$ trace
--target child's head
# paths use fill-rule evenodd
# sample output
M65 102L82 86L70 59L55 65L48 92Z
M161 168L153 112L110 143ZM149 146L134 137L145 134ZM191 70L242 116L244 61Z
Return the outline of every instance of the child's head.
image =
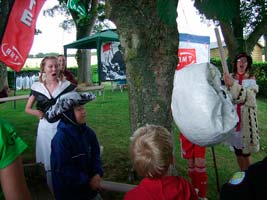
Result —
M84 105L78 105L74 107L73 110L75 118L75 121L79 124L85 124L86 122L86 110Z
M95 95L91 93L84 93L80 94L74 91L73 91L60 96L55 105L52 106L46 113L46 119L50 122L54 122L61 118L65 121L69 123L78 124L84 124L86 121L86 112L84 104L94 99L95 99Z
M133 166L139 175L143 177L156 178L164 176L167 172L169 167L173 160L173 146L172 137L170 133L169 133L167 129L161 126L153 125L146 125L136 130L132 138L130 148L130 153Z

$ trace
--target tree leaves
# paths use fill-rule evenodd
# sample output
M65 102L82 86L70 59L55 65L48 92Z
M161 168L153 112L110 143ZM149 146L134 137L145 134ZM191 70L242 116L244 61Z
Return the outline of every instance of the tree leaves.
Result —
M232 20L235 16L237 6L239 9L239 0L226 1L224 0L195 0L194 6L198 9L200 13L205 15L207 19L218 19L222 21L228 21Z
M157 11L161 19L162 20L169 26L176 26L177 10L176 12L177 6L177 1L173 0L157 0Z

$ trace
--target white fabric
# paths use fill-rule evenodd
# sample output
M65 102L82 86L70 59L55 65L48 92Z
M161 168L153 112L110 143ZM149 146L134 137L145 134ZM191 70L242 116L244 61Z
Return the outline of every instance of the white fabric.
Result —
M56 97L66 88L71 84L70 82L65 80L66 81L59 81L59 85L58 86L53 92L50 96L50 94L49 91L48 91L43 83L37 82L33 83L32 87L31 88L32 90L37 91L41 93L46 96L46 97L50 99L51 97L51 95L55 98Z
M57 130L57 126L59 122L59 121L53 123L49 123L46 119L42 118L39 122L37 133L36 146L36 162L44 164L45 170L47 171L51 169L50 167L50 163L51 145L51 141L53 138Z
M219 71L216 67L209 63L203 63L199 64L191 64L180 70L176 70L174 80L174 84L172 96L172 101L171 105L173 117L176 124L185 137L193 143L202 146L214 145L223 141L229 137L237 123L238 119L234 106L232 105L230 97L228 95L224 96L224 92L220 79L221 76Z
M45 170L47 171L51 169L50 166L50 161L51 145L51 141L55 134L57 130L57 126L59 122L59 121L53 123L49 123L46 119L42 118L39 122L37 133L36 146L36 161L41 163L44 164ZM51 95L52 95L53 98L57 97L60 93L70 85L70 81L60 81L58 86L50 96L49 92L46 88L43 83L37 82L34 83L31 88L33 90L39 92L43 94L49 99L51 99Z

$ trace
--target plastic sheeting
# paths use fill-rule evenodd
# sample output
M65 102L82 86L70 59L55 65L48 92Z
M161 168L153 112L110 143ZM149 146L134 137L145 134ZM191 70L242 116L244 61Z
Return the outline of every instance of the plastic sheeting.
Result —
M221 75L218 69L213 65L209 63L202 63L200 64L192 64L180 70L176 70L174 80L174 84L172 96L172 101L171 105L173 117L176 124L185 137L193 143L202 146L210 146L221 142L227 139L234 129L238 121L238 117L231 100L230 96L221 84Z

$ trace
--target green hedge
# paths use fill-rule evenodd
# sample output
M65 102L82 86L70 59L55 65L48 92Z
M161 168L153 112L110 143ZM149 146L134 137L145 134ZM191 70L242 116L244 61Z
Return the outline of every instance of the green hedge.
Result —
M13 72L15 71L8 70L8 80L9 86L10 88L14 88L14 84L15 76L18 76L23 74L38 73L40 72L40 68L26 68L24 69L23 69L19 72ZM93 83L98 83L98 70L97 65L92 65L92 75ZM69 67L68 70L72 72L77 79L77 67Z
M23 74L29 74L34 73L36 74L40 72L40 68L24 68L26 69L22 69L20 72L16 72L9 70L8 71L8 79L9 87L14 89L14 81L16 76L19 76ZM77 68L68 68L68 70L72 72L77 79Z

